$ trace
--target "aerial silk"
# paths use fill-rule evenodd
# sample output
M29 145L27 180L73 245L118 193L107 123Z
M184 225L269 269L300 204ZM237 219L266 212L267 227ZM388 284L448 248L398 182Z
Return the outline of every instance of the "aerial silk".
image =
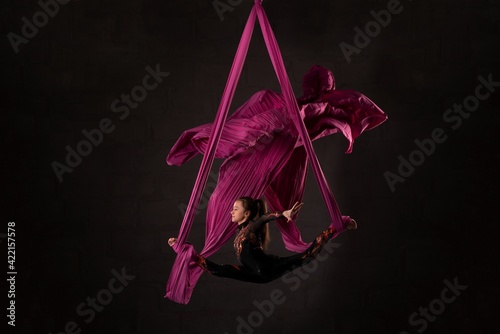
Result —
M350 217L342 216L315 154L311 141L340 131L350 141L346 153L351 152L354 139L364 131L371 129L388 119L385 113L364 95L352 90L336 91L332 72L320 66L313 66L303 79L304 96L297 100L290 84L279 48L260 1L256 0L244 29L214 123L204 125L185 131L172 148L167 159L168 165L180 165L201 153L203 158L176 242L173 247L177 255L168 280L165 297L182 304L188 304L195 285L203 271L195 262L198 253L187 240L202 193L215 157L226 159L220 168L217 185L209 200L206 216L206 228L205 245L199 254L204 257L210 257L234 235L237 227L231 220L229 213L235 199L241 196L260 197L264 195L273 210L281 211L289 208L296 202L301 200L304 192L308 160L311 166L326 206L336 235L344 230ZM256 93L226 121L228 113L247 53L255 22L258 17L265 42L283 94L267 90ZM277 220L286 249L296 252L303 252L310 244L303 241L295 223Z

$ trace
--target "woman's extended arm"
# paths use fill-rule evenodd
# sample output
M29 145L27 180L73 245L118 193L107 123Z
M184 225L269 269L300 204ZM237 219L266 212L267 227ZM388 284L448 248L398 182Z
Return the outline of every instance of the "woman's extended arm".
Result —
M275 211L277 212L269 212L261 216L255 221L251 223L249 229L253 232L257 231L261 228L267 223L273 220L280 219L278 218L284 217L283 212Z
M270 221L278 219L282 217L288 218L286 219L291 222L292 216L294 216L298 211L301 208L303 204L304 203L300 203L300 205L297 201L291 209L280 212L279 211L275 212L270 212L263 215L251 224L252 225L251 230L253 231L257 231L263 226Z

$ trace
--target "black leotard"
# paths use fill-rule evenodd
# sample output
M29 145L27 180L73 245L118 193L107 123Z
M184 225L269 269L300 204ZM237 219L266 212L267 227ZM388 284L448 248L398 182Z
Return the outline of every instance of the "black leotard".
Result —
M258 283L266 283L274 280L293 270L306 264L315 259L317 255L324 245L334 235L334 230L330 228L324 231L317 237L309 248L305 251L291 256L283 257L265 253L263 249L259 231L270 221L283 217L282 212L276 212L272 213L268 213L260 217L255 221L246 221L238 226L239 231L234 241L234 246L240 265L217 264L199 255L196 263L206 271L216 276L230 278L243 281Z

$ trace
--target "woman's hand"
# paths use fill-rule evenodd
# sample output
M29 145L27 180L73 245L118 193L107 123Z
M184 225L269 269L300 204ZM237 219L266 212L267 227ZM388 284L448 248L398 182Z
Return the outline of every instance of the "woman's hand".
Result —
M177 242L177 238L169 238L168 242L169 246L173 247L176 242Z
M283 212L283 216L285 216L286 217L288 222L290 222L293 216L296 215L299 210L303 205L303 203L296 202L291 209L287 210Z

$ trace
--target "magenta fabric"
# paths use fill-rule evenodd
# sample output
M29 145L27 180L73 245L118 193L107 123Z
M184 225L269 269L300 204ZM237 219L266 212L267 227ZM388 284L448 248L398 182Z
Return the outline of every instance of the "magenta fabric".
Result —
M166 297L176 302L186 304L188 303L195 284L201 274L201 268L197 267L193 261L196 253L192 245L186 243L194 218L195 210L198 205L213 162L217 145L220 139L227 115L246 56L252 35L256 17L255 5L248 19L238 47L223 95L215 119L214 126L211 131L206 150L200 168L177 239L177 243L173 247L177 254L166 288ZM224 230L224 225L215 226L222 233Z
M383 122L387 117L375 104L363 95L354 91L336 91L333 74L326 68L314 66L304 79L304 97L297 100L291 87L278 46L260 2L256 0L243 33L214 123L204 125L185 131L172 148L167 159L168 165L181 165L199 153L204 155L191 197L186 211L174 250L178 252L167 283L165 297L182 304L188 303L195 285L203 271L193 262L197 254L192 245L186 242L202 192L215 157L226 159L220 168L218 182L207 207L205 245L200 254L205 257L211 256L234 235L237 226L231 222L229 213L235 199L241 196L259 197L265 195L272 209L283 210L292 206L294 202L301 201L304 192L307 169L307 161L311 161L312 168L331 218L331 226L335 228L337 234L344 230L349 217L341 215L313 149L311 141L336 132L342 132L349 142L347 152L352 151L352 144L357 136ZM257 16L259 21L270 56L281 86L282 95L268 90L256 93L226 121L228 112L243 65ZM277 223L287 250L302 252L310 244L303 242L296 224L279 220Z
M282 90L282 93L285 99L285 105L289 113L291 113L293 121L305 148L306 153L327 208L331 219L331 226L339 233L345 229L342 218L333 194L328 185L313 148L312 143L303 120L301 117L297 101L293 92L279 48L270 24L262 7L257 1L255 7L257 10L257 14L265 42Z

